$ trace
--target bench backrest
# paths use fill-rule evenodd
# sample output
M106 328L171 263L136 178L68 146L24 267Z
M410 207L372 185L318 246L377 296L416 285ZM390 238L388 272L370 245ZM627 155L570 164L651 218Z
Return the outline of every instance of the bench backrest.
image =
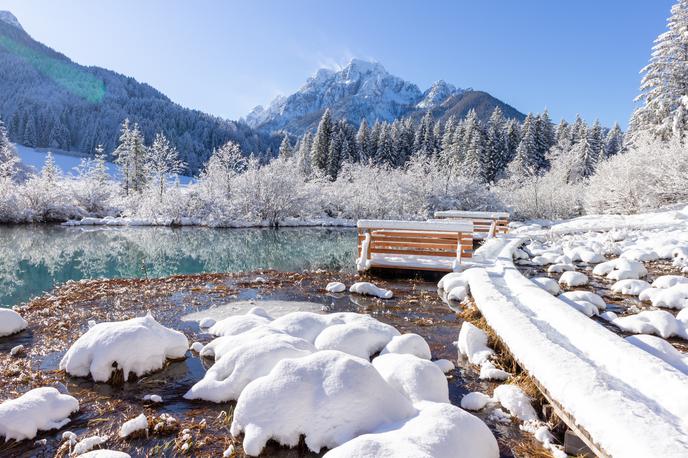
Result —
M430 220L430 222L443 221L472 221L475 233L488 233L492 236L496 235L505 234L509 232L508 226L509 222L509 213L503 212L478 212L449 210L450 211L439 211L434 213L436 220Z
M360 220L358 224L358 252L360 258L364 245L364 241L369 237L366 255L367 260L375 253L402 255L431 256L451 257L461 259L471 258L473 251L473 224L461 221L429 222L367 220Z

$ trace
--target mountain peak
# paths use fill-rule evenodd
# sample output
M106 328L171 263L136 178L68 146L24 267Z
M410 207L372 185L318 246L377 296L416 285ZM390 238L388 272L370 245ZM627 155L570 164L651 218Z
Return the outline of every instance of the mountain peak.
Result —
M8 24L21 30L23 30L23 29L21 25L17 19L11 12L7 11L0 11L0 21Z
M416 105L418 108L425 109L431 109L437 107L449 97L458 93L462 92L462 90L458 89L453 85L448 83L443 80L438 80L427 90L424 92L422 100Z

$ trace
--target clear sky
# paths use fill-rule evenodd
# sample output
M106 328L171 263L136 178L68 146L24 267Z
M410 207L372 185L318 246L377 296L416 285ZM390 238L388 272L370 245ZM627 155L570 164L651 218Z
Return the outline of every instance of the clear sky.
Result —
M182 105L232 119L240 118L256 105L267 103L277 95L294 93L320 66L336 67L356 56L381 62L391 73L413 82L423 90L439 78L459 86L487 91L524 112L549 109L554 119L573 119L578 112L589 121L599 118L606 126L618 121L625 127L634 105L640 78L638 72L647 62L654 38L663 31L673 0L513 0L395 1L253 0L145 0L0 0L0 8L12 11L32 37L61 52L80 64L106 67L152 85Z

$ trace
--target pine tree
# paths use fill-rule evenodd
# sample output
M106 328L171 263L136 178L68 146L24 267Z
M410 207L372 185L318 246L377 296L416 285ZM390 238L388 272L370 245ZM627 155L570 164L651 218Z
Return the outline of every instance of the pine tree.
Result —
M297 153L297 165L300 172L304 177L308 177L312 174L312 170L311 153L313 141L313 135L311 131L308 131L301 139Z
M100 185L104 185L110 178L107 167L106 160L106 154L104 148L102 144L98 144L95 149L95 155L93 160L94 164L91 175Z
M570 142L571 138L571 129L568 123L562 118L560 122L556 128L555 133L555 139L557 144L560 144L566 141Z
M517 149L521 141L521 128L519 122L512 118L506 121L504 138L505 142L505 157L504 166L507 167L510 162L513 161L516 155Z
M361 123L358 130L356 137L356 147L358 152L358 156L360 161L365 162L370 159L371 155L371 146L370 131L367 120L364 118Z
M8 137L4 123L0 119L0 179L5 178L13 178L16 174L18 165L20 161L13 146Z
M467 176L474 176L484 179L484 159L485 147L484 134L475 110L471 109L464 120L462 145L465 149L465 153L463 161L464 170Z
M201 181L209 186L212 192L220 191L223 198L228 199L231 197L232 189L232 181L235 176L246 171L248 167L248 161L244 156L238 143L230 141L219 148L215 149L212 154L201 173Z
M575 144L582 140L587 134L587 126L585 122L578 113L570 130L571 136L571 143Z
M329 108L325 110L318 126L312 148L312 166L321 172L327 172L328 164L328 159L333 130L333 124L330 110Z
M414 141L414 153L422 152L426 154L432 153L434 142L433 132L434 124L430 112L427 112L421 120L416 130Z
M549 151L556 143L555 133L547 108L545 111L537 117L537 126L538 162L539 162L538 169L544 169L549 168L549 164L547 158Z
M447 120L444 127L444 131L441 142L441 149L443 152L447 152L451 150L453 144L455 131L457 126L456 118L453 114Z
M391 128L389 124L385 123L381 130L378 142L377 163L392 166L396 164L397 157L395 155L391 132Z
M37 138L35 122L33 118L29 118L25 125L23 137L23 144L30 147L34 147L37 146Z
M122 182L126 196L128 195L131 187L131 165L130 167L132 144L132 133L130 127L129 120L128 118L123 121L121 127L118 147L112 152L115 159L115 163L119 168L122 178Z
M278 153L278 157L286 159L291 158L293 154L291 146L289 140L288 134L285 133L279 148Z
M41 170L41 178L46 182L52 184L56 182L61 175L61 171L55 162L53 157L52 152L48 151L44 164Z
M157 133L146 160L146 168L151 178L158 184L159 200L163 199L165 182L168 176L180 174L185 166L183 162L179 160L179 156L177 151L162 133Z
M569 181L576 182L589 177L593 175L598 161L598 156L593 149L588 137L590 136L586 135L571 149L571 154L575 157L574 162L575 165L569 176Z
M667 21L667 31L659 35L655 40L649 64L640 71L644 74L640 87L640 95L635 99L643 104L636 109L631 119L629 132L632 138L644 132L648 132L652 136L661 140L667 140L673 135L683 138L687 132L686 122L676 122L675 118L684 116L688 102L688 0L678 0L671 10L671 15Z
M623 150L624 135L618 123L616 123L613 127L608 133L606 137L604 151L606 159L617 154L621 153Z
M493 111L487 125L485 137L484 166L483 166L485 182L490 183L495 182L507 165L505 131L505 120L501 109L498 105Z
M588 133L589 146L592 150L592 154L597 158L604 158L605 154L604 149L604 139L601 125L599 121L600 120L596 120Z
M340 169L342 160L341 153L343 142L344 140L340 129L335 129L330 140L329 145L327 159L327 174L334 180L335 180Z
M523 176L527 176L539 172L538 161L537 129L535 116L529 113L523 123L521 140L517 148L515 157L511 168L512 172Z

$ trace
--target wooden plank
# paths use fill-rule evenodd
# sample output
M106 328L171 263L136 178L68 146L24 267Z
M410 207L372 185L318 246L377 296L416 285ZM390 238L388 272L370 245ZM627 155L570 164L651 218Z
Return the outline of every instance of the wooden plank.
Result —
M488 219L508 219L511 215L507 212L497 212L473 211L445 210L447 211L438 211L434 213L434 218L465 218Z
M372 235L372 239L381 240L403 241L414 242L418 242L439 243L456 243L458 240L466 237L455 237L451 238L447 237L434 237L412 236L398 236L380 235L378 232ZM361 241L365 239L364 235L357 238Z
M430 256L453 257L456 253L455 248L452 252L444 251L411 250L387 249L371 249L369 252L372 254L386 254L409 255L426 256ZM472 250L462 250L462 258L472 256Z
M464 221L433 222L423 221L410 221L388 220L360 220L356 223L358 228L373 229L411 230L420 230L458 232L472 232L473 228L472 223Z

